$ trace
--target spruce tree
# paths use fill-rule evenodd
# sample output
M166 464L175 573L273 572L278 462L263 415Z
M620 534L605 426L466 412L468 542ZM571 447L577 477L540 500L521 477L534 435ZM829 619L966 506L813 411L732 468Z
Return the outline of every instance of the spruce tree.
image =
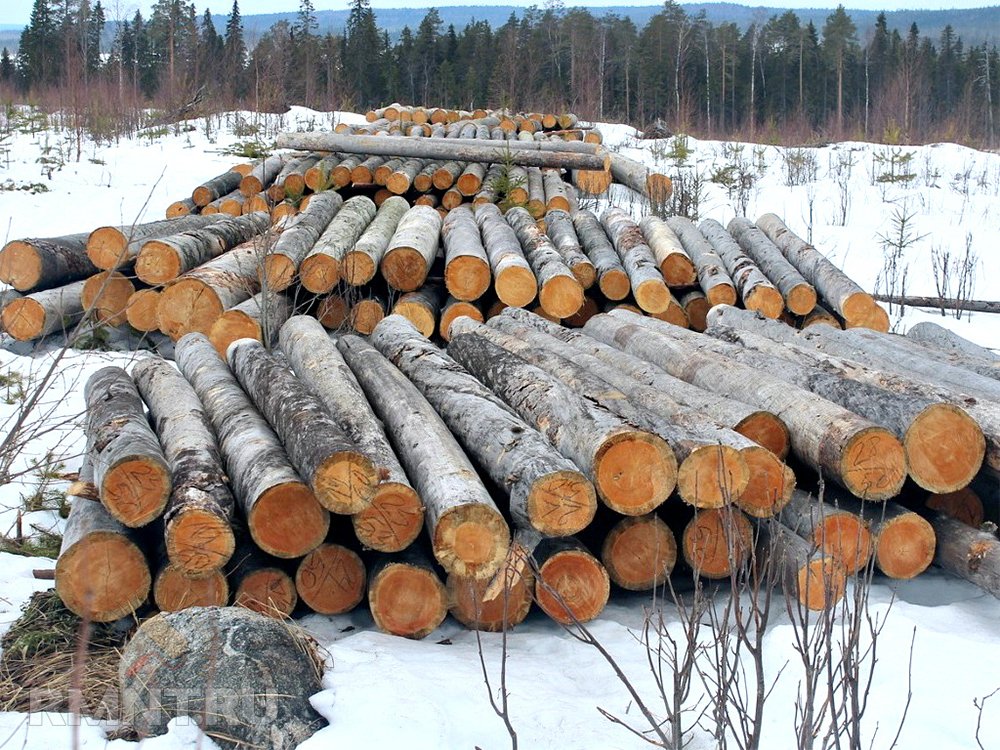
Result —
M9 83L13 80L15 69L14 64L7 47L4 47L0 56L0 80L4 83Z
M344 35L342 62L347 84L355 94L355 105L361 107L380 102L385 97L384 76L384 50L388 48L378 27L369 0L352 0Z
M239 9L238 0L234 0L231 12L227 21L224 38L223 51L223 65L224 79L238 98L245 94L244 79L246 48L243 33L243 27Z

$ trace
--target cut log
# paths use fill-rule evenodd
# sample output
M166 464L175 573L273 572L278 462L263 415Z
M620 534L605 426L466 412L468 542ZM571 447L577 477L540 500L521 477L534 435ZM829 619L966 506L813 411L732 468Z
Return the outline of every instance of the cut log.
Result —
M842 329L841 323L836 316L821 305L817 304L810 313L802 317L799 328L804 329L814 325L826 325L836 329Z
M683 295L678 302L683 311L691 329L703 333L707 326L706 318L709 310L712 304L701 290L692 290ZM663 316L657 319L664 320Z
M188 215L194 213L198 213L198 208L192 198L187 198L171 203L167 208L165 212L165 218L174 218Z
M772 284L753 260L743 252L739 245L718 221L707 219L699 224L698 229L724 263L726 271L732 280L746 309L759 312L766 317L774 319L779 317L784 308L784 299L780 291Z
M727 506L722 508L697 510L693 519L686 524L682 537L682 548L684 559L696 574L704 578L715 579L728 578L743 567L751 557L753 546L753 528L747 517L737 509Z
M672 183L669 177L651 170L645 165L613 151L611 157L611 173L615 182L625 185L648 198L654 206L665 205L672 193Z
M1000 541L995 533L970 527L942 513L936 513L929 518L937 540L934 563L943 569L978 586L996 597L1000 598Z
M509 544L509 532L506 524L462 449L433 408L410 381L375 349L355 336L343 336L336 344L364 390L373 408L385 425L401 462L414 483L427 509L427 525L435 557L447 572L478 578L490 576L496 571L506 555Z
M248 541L242 539L227 569L230 585L233 592L233 605L279 619L286 619L291 616L299 601L293 577L287 572L287 562L266 554Z
M867 522L860 516L814 497L804 491L796 491L790 502L779 514L779 521L826 554L835 558L844 566L846 575L852 576L867 567L875 549L874 538Z
M526 180L525 187L528 197L525 207L534 218L538 219L544 215L546 206L544 187L544 182L541 169L537 167L530 167L526 169Z
M687 253L691 258L697 270L699 284L712 305L723 304L735 304L737 297L735 284L729 275L722 259L693 222L685 217L672 216L666 222L681 241Z
M810 284L799 270L786 259L782 252L763 231L746 218L737 217L730 221L727 228L732 237L738 242L744 253L752 259L764 274L781 293L788 310L797 315L808 315L817 303L816 289Z
M674 567L677 557L676 541L670 528L654 514L623 518L611 528L604 540L601 551L601 560L611 580L620 587L634 591L642 591L654 589L666 581Z
M352 330L367 336L373 331L375 327L385 316L386 306L382 299L374 297L359 300L352 305L348 315L348 322Z
M473 162L466 165L462 173L455 182L455 186L462 195L466 197L471 197L478 193L481 188L486 175L487 164L481 163L477 163Z
M228 346L233 342L242 338L249 338L261 342L268 348L272 348L281 326L295 312L293 300L284 294L271 292L259 292L259 293L223 313L212 325L208 335L211 342L221 356L225 356Z
M541 305L549 314L561 318L574 314L583 304L583 288L551 241L541 232L528 212L524 208L514 207L506 213L505 220L514 229L521 247L538 281L539 290L538 294Z
M294 280L300 265L315 245L320 237L338 214L344 203L343 198L337 193L328 191L317 195L281 234L267 255L260 276L262 286L277 291L282 291L290 286Z
M157 356L138 361L132 375L139 392L149 408L150 417L170 468L172 487L163 519L166 554L173 567L182 575L193 578L204 576L223 567L234 553L235 539L232 527L235 502L229 486L215 434L200 400L191 386L174 366Z
M410 483L392 448L381 424L371 409L363 391L335 345L316 321L304 316L295 316L282 327L281 347L296 374L321 401L330 414L342 426L364 455L368 456L378 469L380 480L370 507L351 517L357 538L367 547L384 552L396 552L410 546L423 526L424 510L422 502Z
M616 250L629 278L633 295L637 303L642 310L649 313L662 313L669 307L671 296L651 250L645 240L639 227L623 209L611 207L605 210L601 217L601 222Z
M112 270L132 262L137 256L145 241L200 229L219 221L222 217L215 215L191 215L181 218L165 219L148 223L125 226L103 226L91 232L87 241L87 255L96 267L103 270Z
M438 286L425 285L416 291L403 294L393 307L392 314L404 317L424 336L429 338L434 335L441 309L443 294L443 289Z
M61 286L86 278L98 272L86 254L86 243L89 235L85 233L54 238L14 240L6 244L0 252L0 280L21 292L34 292Z
M78 495L74 497L55 566L55 586L57 594L69 610L90 621L111 622L134 612L148 598L151 582L150 570L136 533L115 519L102 504ZM94 478L90 460L85 457L77 487L92 487Z
M141 332L147 332L159 330L158 305L161 290L154 288L138 290L129 298L126 309L126 317L129 325Z
M505 565L497 575L502 577L500 594L493 598L486 598L491 581L466 578L451 574L447 577L446 586L449 604L449 610L453 617L468 628L488 632L498 632L515 627L525 619L531 607L534 590L534 580L530 570L524 575L513 575Z
M176 343L175 352L177 365L200 398L216 432L228 475L254 541L264 552L283 558L301 557L319 545L326 537L329 526L329 515L293 468L279 439L255 407L206 337L200 334L189 334Z
M93 320L104 323L109 326L116 327L123 325L127 319L127 307L135 289L133 282L123 274L117 271L102 271L86 280L81 290L81 303L83 310L91 314Z
M450 340L450 326L457 318L467 316L480 323L484 322L484 316L482 310L475 303L462 301L449 297L445 302L441 312L438 331L438 335L446 342Z
M342 289L319 299L314 314L326 329L339 330L345 326L349 318L350 307Z
M414 639L423 639L442 623L448 612L448 601L447 592L430 561L415 548L411 547L397 556L381 556L373 565L369 575L368 590L369 607L376 625L383 632Z
M347 283L356 286L366 284L372 280L402 218L406 214L410 207L406 199L393 195L379 205L377 213L364 232L351 249L346 252L341 269L341 275Z
M610 581L607 569L574 537L544 538L533 551L536 565L535 598L539 606L550 618L563 625L588 622L596 618L604 610L610 595Z
M575 229L573 220L567 212L560 210L552 210L547 213L545 221L547 235L569 268L585 290L593 286L597 278L596 267L584 253Z
M397 316L390 316L381 322L372 335L372 344L406 375L438 413L465 450L509 497L509 511L517 525L534 528L547 535L567 535L580 531L592 521L596 510L596 499L592 485L571 462L559 454L542 435L526 423L506 404L447 355L424 338L409 324Z
M189 332L209 333L213 324L226 311L260 292L258 277L266 246L260 238L255 238L190 271L155 296L155 319L161 331L175 341ZM151 321L146 316L139 319L147 326ZM145 300L152 304L154 299Z
M665 281L671 287L683 287L698 284L698 273L694 262L674 230L662 219L652 214L641 218L639 226L646 241L652 252Z
M333 513L354 514L370 506L379 475L372 462L359 451L341 427L329 415L320 401L295 378L275 355L267 351L260 342L243 339L232 344L227 352L227 359L234 373L283 442L293 465L310 486L321 504Z
M307 187L305 181L305 174L307 170L319 162L321 158L321 154L311 154L287 162L267 191L268 197L275 202L280 202L287 199L297 200L301 198Z
M660 437L638 429L593 403L582 398L554 377L483 337L497 332L474 323L471 319L462 318L453 323L449 354L512 407L523 419L544 434L557 450L576 464L593 482L599 498L609 507L626 515L643 515L664 502L676 486L677 464L672 451Z
M165 559L155 576L153 587L153 600L158 610L165 612L179 611L191 607L212 607L227 606L229 599L229 586L224 573L220 570L210 571L208 575L198 578L187 578L181 570Z
M401 218L381 260L380 269L385 280L391 287L400 291L413 291L423 285L429 269L437 254L442 223L441 216L432 208L425 206L413 206Z
M465 206L461 206L449 212L442 225L441 235L445 251L445 267L444 276L446 288L451 296L459 300L470 301L478 299L489 289L491 278L489 260L481 239L479 228L471 208Z
M538 283L532 268L524 254L517 234L493 203L475 207L475 216L489 261L494 281L494 290L498 298L505 304L515 307L522 307L531 303L537 295Z
M897 495L906 477L906 459L903 447L892 433L821 397L719 355L700 349L693 350L689 342L681 342L670 334L681 329L622 311L590 319L585 329L588 334L657 365L672 375L720 394L739 399L776 414L784 420L792 437L792 449L801 460L865 499L880 500Z
M765 214L758 219L757 225L775 244L787 259L817 291L834 311L850 324L867 320L875 306L874 299L823 255L810 245L789 230L782 220L774 214Z
M322 151L429 159L457 159L461 161L487 163L500 162L526 166L554 167L567 169L606 170L610 167L610 158L600 145L564 142L535 142L506 141L499 147L490 141L460 138L448 139L384 137L325 133L280 133L276 142L278 148L289 148L311 151Z
M122 368L112 366L100 369L88 379L84 391L87 410L85 427L95 484L99 490L101 502L116 519L130 527L143 526L161 515L171 492L170 468L161 447L146 418L142 400L132 380Z
M572 220L577 236L583 249L594 266L599 287L603 295L610 300L621 300L628 296L630 289L629 278L613 246L596 216L590 211L581 210L572 215Z
M376 216L377 208L372 200L364 196L356 196L347 200L326 227L302 261L299 270L300 281L304 288L316 294L323 294L332 290L340 280L342 263L347 252L352 249Z
M239 186L240 192L247 197L259 194L271 185L290 157L282 155L271 155L257 163L249 174L241 179Z
M432 179L433 186L440 191L445 191L453 187L458 178L465 169L465 163L459 161L449 160L445 160L438 168L435 172Z
M414 178L413 183L413 188L420 193L427 193L434 188L433 177L436 172L441 166L440 162L433 161L424 163L424 165ZM380 157L371 157L375 159Z
M238 189L243 176L240 172L229 170L203 183L193 190L192 199L196 206L203 207L224 195Z
M593 316L600 313L600 308L597 301L591 297L584 297L584 303L578 311L574 315L570 316L561 322L568 327L581 327Z
M814 611L829 609L843 597L846 589L846 574L842 564L836 558L825 554L780 523L773 521L758 527L757 556L769 569L761 578L772 579L781 585L786 597L795 597L801 606Z
M543 183L545 198L545 208L546 212L553 210L560 210L568 212L572 207L567 192L569 186L562 179L560 172L554 169L544 169L542 172Z
M340 544L325 543L308 553L299 564L295 576L295 586L300 600L315 612L325 615L343 614L355 608L364 598L367 580L365 565L356 552Z
M235 218L225 218L200 229L146 241L136 259L135 272L139 279L150 285L156 285L174 280L182 274L267 231L271 226L270 216L263 211Z
M1000 378L1000 357L991 350L980 346L932 322L923 321L910 328L906 334L907 339L923 346L936 358L969 369L988 377Z
M11 301L3 307L0 318L4 330L19 341L28 341L37 339L49 334L60 332L66 335L83 317L84 313L81 295L86 281L77 281L66 286L35 292Z
M337 154L330 154L322 158L305 172L304 178L306 186L311 190L317 193L326 191L332 187L333 173L334 169L341 163L342 157Z
M941 494L930 494L925 502L925 506L930 509L944 514L969 526L977 528L984 523L984 508L981 498L970 486L956 492Z

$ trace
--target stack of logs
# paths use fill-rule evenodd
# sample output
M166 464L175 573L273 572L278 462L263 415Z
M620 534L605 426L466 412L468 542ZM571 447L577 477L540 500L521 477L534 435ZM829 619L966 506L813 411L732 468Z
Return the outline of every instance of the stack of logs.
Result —
M385 632L418 638L430 633L449 612L470 627L494 630L520 623L533 604L562 624L595 618L608 600L611 583L633 591L663 585L679 560L704 579L728 578L753 560L768 560L789 596L816 610L840 600L848 578L872 564L891 578L913 578L934 562L1000 596L1000 540L978 528L984 509L969 486L981 472L1000 471L1000 366L995 356L936 333L920 341L863 330L840 331L820 326L802 332L755 313L720 304L710 313L706 335L622 309L594 316L578 332L521 309L508 308L485 324L465 315L452 322L447 350L440 348L400 314L381 320L367 341L353 334L330 334L311 316L293 316L282 324L274 351L249 338L232 342L223 358L204 334L188 333L176 343L176 367L156 356L138 361L130 375L115 366L98 371L86 385L88 451L56 569L56 588L70 609L98 621L134 612L150 595L159 609L234 602L273 614L347 612L367 597L374 621ZM817 474L828 482L820 499L797 489L793 465L802 477Z

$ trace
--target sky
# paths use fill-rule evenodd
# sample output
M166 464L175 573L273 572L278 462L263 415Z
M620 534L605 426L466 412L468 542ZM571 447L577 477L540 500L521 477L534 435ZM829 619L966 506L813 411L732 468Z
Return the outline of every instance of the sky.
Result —
M964 8L974 8L995 4L995 0L911 0L850 0L844 3L848 8L874 10ZM239 0L240 14L247 15L263 13L294 12L298 9L298 0ZM0 0L0 25L24 25L28 21L33 0ZM140 8L145 16L155 0L102 0L108 18L129 18ZM790 8L834 8L839 0L775 0L767 3L740 3L745 5ZM585 6L624 6L659 5L662 0L565 0L566 7ZM438 7L454 5L543 5L545 0L486 0L447 0L434 4ZM424 9L431 7L426 0L371 0L373 9L409 7ZM216 15L228 15L233 0L194 0L199 15L207 7ZM348 5L347 0L314 0L315 10L344 10Z

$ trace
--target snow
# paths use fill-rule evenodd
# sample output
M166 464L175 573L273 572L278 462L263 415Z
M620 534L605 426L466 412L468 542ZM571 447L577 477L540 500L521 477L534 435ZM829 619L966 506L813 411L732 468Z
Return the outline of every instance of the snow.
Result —
M638 141L628 126L603 124L605 142L672 175L681 170L706 176L700 215L725 222L740 212L740 196L707 178L738 161L755 179L745 195L747 216L774 210L797 232L808 235L812 205L812 241L868 290L874 287L885 258L879 236L892 233L894 211L912 211L916 240L903 254L909 294L935 294L930 252L936 247L959 257L968 245L978 257L974 298L1000 297L1000 256L995 251L1000 191L1000 156L948 144L904 148L915 176L907 182L878 183L879 162L893 147L858 142L815 147L816 179L789 187L784 172L787 149L686 139L690 154L682 164L667 157L674 140ZM0 191L6 239L87 231L97 226L160 218L164 207L239 159L224 152L255 128L265 141L284 128L328 129L338 121L360 121L360 115L294 109L281 117L242 112L112 144L85 141L78 161L72 135L51 129L31 135L13 129L0 144L0 183L16 187L42 182L49 192ZM301 747L502 748L510 744L503 724L491 709L482 676L476 635L450 619L419 643L378 633L366 611L337 617L307 616L302 623L328 651L330 665L312 704L331 722ZM873 748L890 748L907 699L912 639L912 702L896 747L959 750L976 747L977 708L973 705L1000 685L1000 602L975 587L933 569L912 582L876 581L871 592L871 611L885 618L866 723L869 737L878 723ZM642 730L646 729L633 698L602 655L535 611L508 637L510 716L523 748L645 748L649 744L602 716L598 707ZM82 384L93 371L108 364L130 365L142 352L71 352L60 360L40 412L54 428L36 437L11 468L25 474L0 488L0 534L13 530L23 497L34 493L43 481L62 489L66 483L43 477L29 463L49 455L75 470L84 442L79 420L83 410ZM616 592L603 615L589 627L657 717L664 714L641 637L644 613L655 604L648 596ZM794 748L794 709L801 671L793 647L794 629L779 599L765 643L767 678L778 681L768 702L763 748ZM69 718L58 714L0 714L0 747L44 748L72 746ZM52 584L32 578L32 568L52 567L50 561L0 554L0 634L6 630L32 592ZM972 315L962 320L909 309L892 320L899 331L920 320L931 319L982 345L997 347L1000 316ZM59 351L49 342L33 347L8 343L0 351L0 374L19 373L26 385L40 378ZM167 735L140 744L159 750L212 746L189 721L178 719ZM79 731L80 747L128 748L136 743L106 740L104 727L86 719ZM496 692L502 653L502 636L481 633L482 653ZM1000 715L987 703L979 735L983 747L1000 747ZM24 515L22 528L60 529L61 519L51 510ZM0 387L0 422L16 415L19 401ZM716 746L704 729L696 729L690 747L697 750ZM678 638L682 628L672 605L663 609L670 633ZM837 164L849 155L853 158L850 178L837 185ZM38 159L59 152L62 165L49 175ZM690 704L705 697L696 677ZM841 225L842 197L849 199L846 224Z

